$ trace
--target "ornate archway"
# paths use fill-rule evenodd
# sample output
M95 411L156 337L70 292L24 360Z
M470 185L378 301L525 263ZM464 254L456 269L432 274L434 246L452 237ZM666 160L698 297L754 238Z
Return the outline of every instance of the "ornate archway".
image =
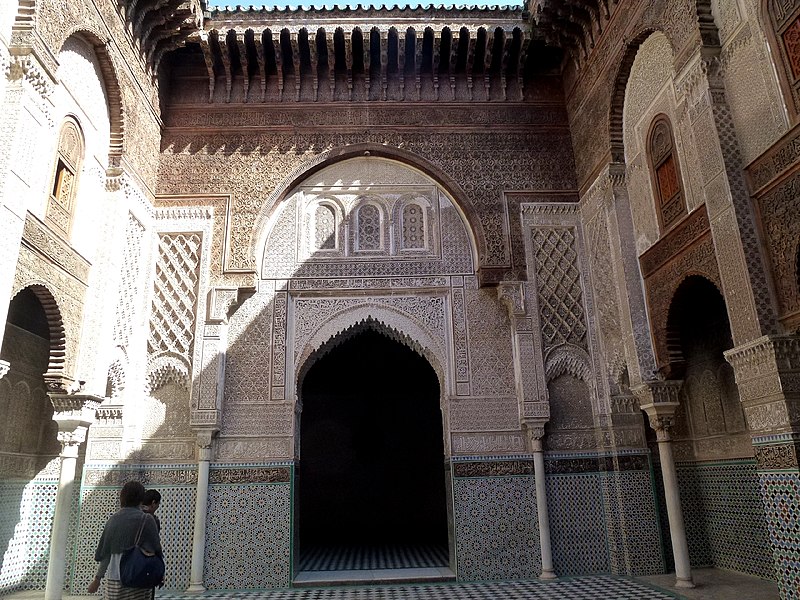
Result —
M365 319L335 336L309 357L299 371L299 454L295 509L298 547L294 562L301 577L323 578L328 571L423 568L435 570L449 566L448 507L439 377L411 339L373 319Z

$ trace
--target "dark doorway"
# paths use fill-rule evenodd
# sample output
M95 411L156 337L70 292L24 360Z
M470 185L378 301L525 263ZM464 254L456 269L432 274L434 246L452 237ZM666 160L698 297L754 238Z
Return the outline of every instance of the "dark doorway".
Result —
M433 566L428 549L433 548L446 567L448 538L442 419L439 401L440 392L436 373L425 359L407 347L368 327L334 348L311 367L301 383L302 412L300 437L301 453L298 474L298 514L300 570L364 569ZM324 561L326 549L359 548L364 560ZM379 554L399 553L404 554L399 563ZM311 554L318 556L316 568Z

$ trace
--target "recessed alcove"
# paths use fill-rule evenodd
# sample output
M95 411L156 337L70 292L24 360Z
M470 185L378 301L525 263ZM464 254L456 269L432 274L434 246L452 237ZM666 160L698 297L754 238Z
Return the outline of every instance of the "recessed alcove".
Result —
M427 360L407 347L374 330L365 329L346 339L312 365L301 382L302 406L296 511L299 548L299 570L316 571L446 567L448 542L447 511L442 421L438 376Z

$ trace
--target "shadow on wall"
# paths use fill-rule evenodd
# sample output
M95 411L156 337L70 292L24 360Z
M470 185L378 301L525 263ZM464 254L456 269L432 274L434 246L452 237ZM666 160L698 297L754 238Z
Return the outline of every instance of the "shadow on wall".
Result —
M244 300L229 320L222 435L233 436L220 442L222 458L214 457L211 465L206 542L204 584L211 589L255 589L289 587L302 546L311 542L291 536L296 531L298 499L304 492L293 489L300 447L292 445L292 436L301 426L292 398L284 398L275 391L289 389L285 365L295 358L281 333L287 318L288 294L265 280L263 289ZM126 404L126 425L136 406L143 406L142 447L126 454L122 460L103 459L104 454L121 456L115 444L122 431L108 431L110 423L97 422L90 431L89 459L83 471L80 498L80 536L71 540L74 551L71 592L82 594L94 574L93 552L106 518L117 509L119 486L133 478L162 493L160 515L167 568L167 589L184 590L189 584L197 473L194 434L190 427L189 386L217 377L214 362L189 382L188 364L165 360L180 342L187 356L195 355L195 329L191 317L197 305L199 263L200 249L191 246L189 234L164 234L162 238L150 327L148 389L139 400L116 381L108 385L114 404ZM386 516L398 502L392 495L407 474L399 453L414 456L414 433L396 431L394 454L396 480L385 481L382 510L373 511L376 520ZM411 346L402 334L375 322L357 325L389 347L413 356L405 360L426 362L394 339ZM312 244L321 251L339 244L335 214L316 214L318 222ZM439 468L438 493L445 489L442 417L437 388L425 414L435 415L438 439L434 468ZM346 456L347 451L336 447L337 440L319 420L317 456ZM364 374L372 354L362 360L351 354L350 374L327 373L343 384ZM376 423L379 413L361 423L363 435L373 435L388 423ZM335 347L338 339L307 360L309 367ZM447 525L440 523L436 540L447 542ZM410 383L395 371L395 388ZM307 477L303 485L306 492L320 485ZM158 297L164 297L171 312L162 312ZM311 501L311 509L300 504L300 512L320 511ZM361 485L363 494L370 491L364 480L347 485ZM410 431L413 415L405 411L404 419ZM366 523L364 533L375 530L375 521ZM436 377L428 363L425 378ZM362 352L373 353L375 345L366 345ZM426 523L416 526L417 534L427 529ZM356 516L356 508L350 505L351 523ZM442 498L439 522L447 505ZM397 426L397 416L383 414ZM379 231L365 231L379 238ZM360 459L376 458L362 453ZM328 401L343 401L340 395ZM350 499L359 498L350 490ZM318 538L313 543L331 541Z

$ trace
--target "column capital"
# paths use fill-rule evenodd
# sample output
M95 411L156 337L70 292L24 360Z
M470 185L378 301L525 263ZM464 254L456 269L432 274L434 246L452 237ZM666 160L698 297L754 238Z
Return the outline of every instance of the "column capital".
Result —
M509 314L512 318L516 316L524 316L527 310L526 307L524 286L522 281L504 281L498 284L497 291L498 299L505 304L509 311Z
M653 404L659 405L664 404L679 404L679 393L684 381L680 379L673 379L671 380L654 380L646 381L639 385L635 386L631 390L639 401L640 407L644 410L645 406Z
M0 360L0 379L1 379L9 372L10 368L10 364L9 362L4 360Z
M196 443L198 450L198 460L203 461L211 461L211 453L214 439L218 433L219 430L215 428L203 428L201 429L195 429Z
M89 426L94 422L97 410L103 398L90 394L68 394L48 393L49 397L54 409L53 419L58 427L57 438L62 445L62 456L77 456L78 447L85 441Z
M682 385L682 380L665 380L663 381L651 381L635 387L633 391L640 403L640 407L648 416L651 426L656 432L658 441L669 441L675 422L675 415L680 404L679 399L679 392Z
M545 436L545 430L546 420L523 420L522 425L523 430L526 434L529 444L529 446L532 452L543 452L543 440Z

